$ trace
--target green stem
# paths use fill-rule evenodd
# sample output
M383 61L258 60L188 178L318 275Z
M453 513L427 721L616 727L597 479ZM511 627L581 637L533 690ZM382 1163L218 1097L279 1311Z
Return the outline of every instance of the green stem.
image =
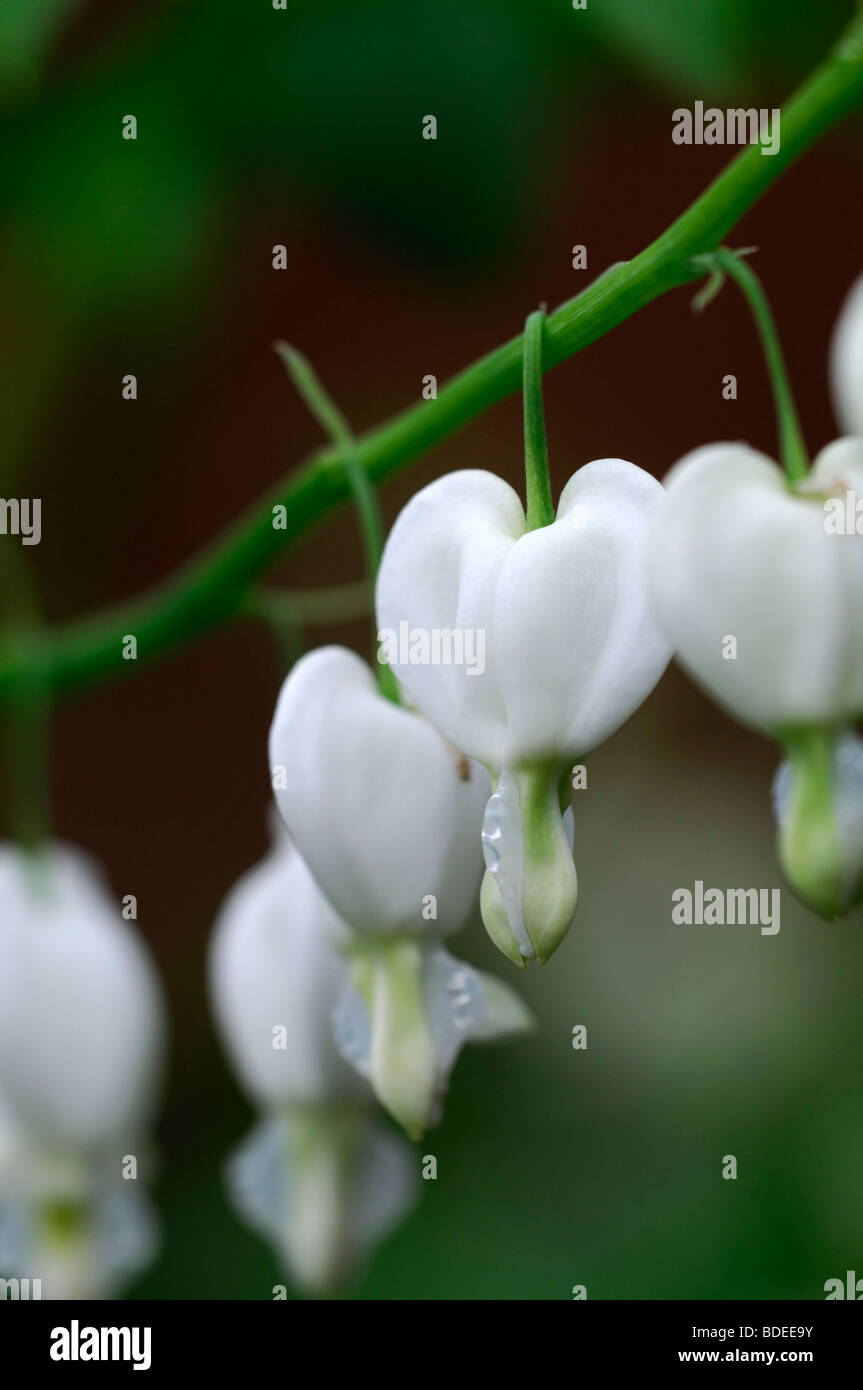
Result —
M304 631L306 625L345 621L359 617L365 617L373 610L373 593L367 580L308 591L257 589L248 594L242 609L246 614L267 624L279 648L283 670L287 672L303 656L305 648Z
M137 668L240 614L248 591L266 568L291 544L330 514L350 496L350 486L339 449L327 449L312 457L304 467L262 500L199 557L161 587L130 604L80 619L56 631L44 653L44 676L53 689L69 692ZM667 291L700 277L692 258L714 252L735 225L792 163L863 99L863 16L857 16L826 60L813 73L781 112L781 148L766 158L757 144L742 151L686 212L636 258L618 265L547 318L543 353L546 370L560 364ZM524 342L521 335L470 366L441 390L433 410L422 401L356 441L356 463L367 478L376 483L426 453L520 387ZM12 642L0 658L0 699L7 699L30 656ZM139 658L134 664L121 659L121 637L128 632L137 634ZM284 530L272 527L273 506L284 506L288 516Z
M524 333L523 362L523 396L526 491L526 529L530 531L551 524L555 515L551 488L543 402L542 377L543 338L546 315L543 308L527 316Z
M367 579L310 590L262 589L249 594L243 610L250 615L268 621L290 621L300 625L313 625L354 620L368 615L373 605L373 596Z
M746 298L757 327L765 357L775 404L781 460L791 482L796 482L807 475L809 462L805 444L774 317L762 285L750 265L728 248L720 248L713 257L703 258L714 263L734 280Z
M363 544L366 572L372 585L375 581L383 549L383 525L376 494L368 474L360 464L356 440L346 418L326 391L307 359L289 344L280 341L274 345L297 389L312 413L338 449L356 509ZM376 666L380 694L399 704L398 687L392 669L378 658ZM377 650L377 634L373 616L372 626L373 648Z

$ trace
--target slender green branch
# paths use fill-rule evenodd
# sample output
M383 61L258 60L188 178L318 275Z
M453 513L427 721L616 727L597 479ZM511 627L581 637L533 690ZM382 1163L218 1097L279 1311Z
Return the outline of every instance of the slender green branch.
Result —
M366 570L373 584L383 549L383 526L380 511L374 489L358 458L356 440L345 416L328 394L307 359L288 343L277 342L274 346L302 398L338 450L350 487L358 515L365 556Z
M529 315L525 325L523 356L523 396L526 493L526 526L528 531L550 524L554 519L555 514L551 488L543 402L542 376L543 366L543 342L546 314L543 308Z
M277 642L284 671L289 670L304 654L304 630L307 625L344 621L367 616L373 609L373 586L367 580L308 591L258 588L249 594L243 606L244 614L266 623Z
M373 598L372 587L367 579L344 584L309 590L268 589L256 591L249 596L243 610L250 615L264 619L287 617L302 626L352 620L367 616L372 610Z
M343 504L351 492L339 449L320 451L255 507L200 556L160 588L130 604L76 621L56 631L43 653L45 679L58 691L79 689L144 664L239 614L250 587L285 548ZM546 370L560 364L667 291L699 277L692 258L717 250L733 227L787 168L863 99L863 15L857 16L832 52L788 103L781 114L781 145L773 156L764 156L757 144L743 150L690 208L633 260L619 264L547 318L543 354ZM429 451L521 386L523 343L520 335L473 364L442 389L435 403L421 402L357 440L356 461L370 480L378 482ZM7 698L33 656L11 640L0 654L0 699ZM126 632L137 635L139 659L134 664L121 660L121 638ZM286 526L278 530L272 525L274 505L286 508Z
M346 418L328 394L307 359L289 344L279 341L274 346L284 363L298 391L338 450L348 480L358 516L364 551L366 571L370 585L374 585L383 549L383 523L374 487L359 461L356 440ZM398 686L392 669L378 655L375 668L381 694L399 704ZM377 649L377 632L373 619L372 628L373 647Z
M794 483L807 475L809 462L805 444L774 317L767 297L759 280L751 266L730 249L721 248L712 256L701 258L707 266L717 268L731 277L743 293L751 310L761 341L773 394L777 420L781 459L790 481Z

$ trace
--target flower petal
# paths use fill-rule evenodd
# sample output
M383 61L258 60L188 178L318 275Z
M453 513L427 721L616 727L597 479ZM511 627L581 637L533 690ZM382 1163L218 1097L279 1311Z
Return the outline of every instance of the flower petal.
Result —
M381 697L369 668L355 654L336 646L312 651L295 666L281 690L270 735L270 768L284 768L284 787L276 786L276 799L284 821L317 882L341 917L357 932L447 934L462 926L475 901L482 868L479 837L483 808L489 793L488 779L478 767L467 767L424 718Z
M779 468L768 458L742 444L718 444L694 451L672 469L650 538L648 572L651 596L658 616L684 665L708 690L743 721L771 731L798 724L848 721L863 711L863 628L859 621L863 592L863 536L827 534L823 499L806 495L806 488L836 486L836 463L856 467L857 449L833 446L817 460L807 487L791 493ZM728 638L736 640L736 655L728 659Z
M485 670L470 674L466 666L394 663L395 672L408 695L454 746L492 768L499 760L505 722L495 658L490 637L497 584L503 564L525 527L524 511L516 492L502 479L486 471L468 470L445 475L417 493L400 513L386 543L377 581L376 606L378 629L398 633L402 623L414 632L473 631L485 634Z
M298 852L288 844L277 844L271 854L238 882L220 911L210 948L209 971L213 1007L225 1045L245 1088L263 1106L322 1102L356 1094L360 1088L354 1073L342 1060L333 1042L331 1015L347 975L347 967L332 945L333 936L346 930L321 892ZM277 1040L273 1030L286 1030Z

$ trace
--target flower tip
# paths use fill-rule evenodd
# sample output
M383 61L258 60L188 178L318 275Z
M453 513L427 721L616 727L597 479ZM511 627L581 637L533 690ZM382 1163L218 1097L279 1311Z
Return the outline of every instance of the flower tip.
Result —
M783 872L797 897L826 921L842 919L863 895L863 817L860 810L860 793L863 786L863 742L850 731L829 732L810 730L799 732L788 744L789 759L781 766L774 785L774 809L778 825L777 850Z

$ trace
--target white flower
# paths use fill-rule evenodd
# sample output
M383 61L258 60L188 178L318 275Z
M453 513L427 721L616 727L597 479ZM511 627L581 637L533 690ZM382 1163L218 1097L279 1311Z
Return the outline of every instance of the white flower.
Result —
M650 536L647 579L656 612L682 663L702 686L738 718L784 743L790 762L778 806L778 849L786 874L799 896L827 918L845 912L859 892L858 853L842 806L848 799L848 776L860 781L858 759L848 773L845 728L863 715L863 536L857 532L856 499L863 497L863 439L849 438L834 442L819 454L810 473L793 487L773 461L743 444L718 444L696 450L673 467Z
M776 735L798 725L849 723L863 712L863 536L835 532L831 502L843 512L848 491L863 497L863 440L838 440L821 452L805 482L792 489L774 461L743 444L716 444L696 450L677 463L666 478L666 494L656 514L648 552L648 582L655 610L681 662L702 685L744 722Z
M318 1292L336 1287L408 1212L416 1198L416 1170L410 1149L372 1117L369 1088L337 1052L333 1039L333 1009L347 982L347 967L331 943L331 935L344 934L344 927L313 881L303 861L281 833L269 856L239 881L221 910L210 951L211 998L223 1040L240 1080L264 1115L229 1165L229 1183L234 1203L247 1222L268 1239L299 1285Z
M369 667L351 652L333 646L312 652L296 665L281 690L270 735L270 760L277 804L292 837L318 885L351 932L349 948L352 988L339 1005L337 1032L341 1050L370 1081L379 1099L414 1137L437 1118L450 1071L462 1042L474 1037L508 1036L523 1030L528 1019L522 1003L448 955L439 942L464 924L476 903L481 871L478 830L490 787L484 771L458 755L422 717L382 697Z
M52 844L36 859L10 846L0 847L0 1261L11 1273L43 1278L43 1297L108 1297L125 1277L152 1259L155 1242L153 1217L130 1174L145 1157L143 1146L156 1095L165 1024L156 978L147 956L87 859L77 851Z
M470 471L449 474L420 491L400 514L386 544L377 582L377 623L380 631L429 633L455 631L484 633L485 669L395 661L395 673L413 701L455 747L486 765L495 781L495 797L486 827L488 875L483 886L483 919L498 947L517 964L547 959L569 929L577 902L577 882L561 811L561 785L573 763L609 737L644 700L661 675L671 653L647 611L643 580L643 546L647 523L663 489L650 475L620 459L590 462L567 482L553 524L526 533L523 506L511 486L490 472Z
M835 328L831 347L830 370L835 411L841 427L846 434L863 436L863 274L854 283L843 305Z

